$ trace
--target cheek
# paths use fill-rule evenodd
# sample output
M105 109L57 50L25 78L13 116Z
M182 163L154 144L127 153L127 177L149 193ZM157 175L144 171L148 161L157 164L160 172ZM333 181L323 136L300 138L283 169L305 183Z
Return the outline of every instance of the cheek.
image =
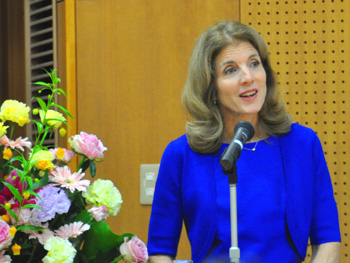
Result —
M216 88L217 92L219 98L224 98L228 96L232 97L232 95L235 95L238 91L239 86L232 81L218 81L217 84Z

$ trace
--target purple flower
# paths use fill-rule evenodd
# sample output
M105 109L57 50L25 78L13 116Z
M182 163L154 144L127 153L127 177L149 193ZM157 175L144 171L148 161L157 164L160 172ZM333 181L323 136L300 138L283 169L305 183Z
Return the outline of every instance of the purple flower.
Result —
M42 210L38 209L33 209L32 216L32 222L46 222L50 220L55 217L56 213L60 214L67 213L70 207L71 202L63 190L50 184L49 184L38 192L38 195L41 197L41 201L38 197L36 204L42 208Z

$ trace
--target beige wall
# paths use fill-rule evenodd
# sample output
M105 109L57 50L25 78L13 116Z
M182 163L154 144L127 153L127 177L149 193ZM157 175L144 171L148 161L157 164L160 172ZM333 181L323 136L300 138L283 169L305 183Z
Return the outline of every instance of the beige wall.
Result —
M98 1L76 1L76 36L69 36L76 41L76 61L77 123L77 130L96 134L103 142L108 149L105 155L105 160L97 165L97 177L110 178L120 190L124 201L120 214L107 221L116 233L129 232L135 233L146 242L151 207L139 205L139 177L141 164L159 163L163 151L167 144L184 133L185 116L180 105L180 94L185 81L189 58L197 36L210 25L217 21L227 19L239 20L239 0L195 1L180 0L160 1L124 1L100 0ZM190 258L189 242L183 236L179 251L179 258ZM59 25L63 24L64 14L59 11L61 18Z

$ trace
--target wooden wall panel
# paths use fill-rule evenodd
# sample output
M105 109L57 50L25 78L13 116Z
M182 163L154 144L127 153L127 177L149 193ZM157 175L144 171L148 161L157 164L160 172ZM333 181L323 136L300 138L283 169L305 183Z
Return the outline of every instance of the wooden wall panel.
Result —
M4 64L0 65L0 69L3 73L4 82L0 84L4 84L4 93L2 93L5 97L0 98L0 106L5 99L13 99L26 103L26 92L25 63L24 17L24 0L19 0L13 1L7 0L2 2L1 7L4 8L0 13L6 13L5 17L4 26L7 28L2 28L3 32L5 35L2 41L3 45L4 45L2 50L5 52L3 59ZM16 137L23 136L26 131L26 127L20 127L16 125L13 136Z
M7 88L8 84L8 78L7 73L8 75L7 66L7 34L7 2L5 1L0 1L0 94L1 102L8 96L8 92Z
M185 117L180 105L180 95L186 76L189 58L196 38L210 25L220 20L239 20L239 0L195 0L143 1L139 0L127 1L100 0L98 1L76 1L77 81L77 110L78 130L96 134L108 148L103 162L97 165L97 177L110 178L120 190L124 201L119 216L107 220L115 232L133 232L140 236L143 240L147 241L148 226L151 207L139 205L139 172L141 164L159 163L163 150L169 142L184 133ZM179 247L179 258L190 258L190 249L184 236Z
M349 87L350 79L349 55L350 45L350 1L344 0L270 1L248 0L241 2L241 22L252 25L264 38L268 44L274 68L277 73L284 100L295 121L314 129L320 137L333 182L335 196L339 211L342 239L341 262L350 262L350 247L349 188L350 183L349 174L350 147L349 140L350 123L349 119L350 107L350 91Z

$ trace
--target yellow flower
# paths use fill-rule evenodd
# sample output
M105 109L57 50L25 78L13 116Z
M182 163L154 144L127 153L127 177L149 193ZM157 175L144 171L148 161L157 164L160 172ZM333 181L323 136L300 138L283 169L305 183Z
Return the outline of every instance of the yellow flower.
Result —
M118 189L114 185L112 181L110 180L97 179L87 190L87 191L82 193L83 196L88 204L96 205L97 207L103 205L108 209L107 216L111 215L116 216L119 211L121 207L122 201L123 203L122 197Z
M30 193L24 192L22 195L24 199L28 200L30 197Z
M45 242L44 249L48 251L46 255L42 260L43 263L62 262L73 262L77 251L69 241L56 236L50 238Z
M55 129L59 128L62 124L62 122L66 121L66 118L60 113L54 110L48 110L45 116L45 112L43 110L39 110L39 113L41 121L43 124L46 120L46 123L54 129Z
M23 103L16 100L6 100L2 105L0 111L0 117L3 121L3 122L7 121L11 121L16 123L20 126L24 126L23 125L30 122L29 115L30 107Z
M16 255L20 255L21 246L19 246L16 242L12 247L13 254Z
M5 123L0 122L0 137L1 137L7 133L7 128L10 126L4 126L3 124Z
M48 161L44 160L39 160L37 163L36 167L41 170L46 170L48 165Z
M4 150L3 153L3 159L8 160L10 160L12 158L13 154L10 148L8 148Z
M8 214L5 214L1 216L1 219L7 223L9 223L11 218L10 217Z
M62 128L59 130L59 133L62 138L63 137L65 136L67 132L66 129Z
M58 148L58 150L56 152L57 159L63 159L65 154L65 150L61 148Z
M14 237L17 231L17 230L13 225L9 230L10 236L13 237Z
M11 208L11 204L10 203L6 203L5 206L6 209L10 209Z
M32 157L32 162L37 169L42 170L51 170L55 167L54 166L52 162L54 159L53 154L52 156L51 152L44 150L39 150L39 151L35 153Z

